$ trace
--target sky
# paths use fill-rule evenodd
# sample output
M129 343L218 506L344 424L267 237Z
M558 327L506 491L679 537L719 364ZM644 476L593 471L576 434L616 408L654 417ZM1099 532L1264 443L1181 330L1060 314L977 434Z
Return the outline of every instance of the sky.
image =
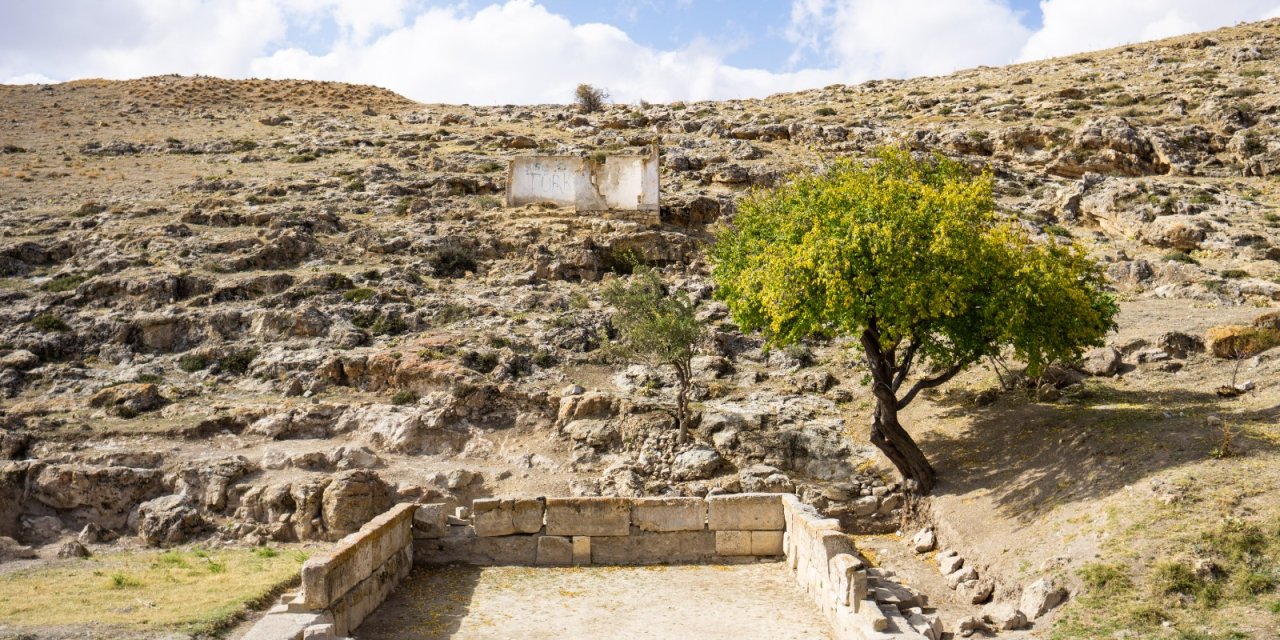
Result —
M0 84L47 83L94 77L120 79L166 74L334 80L383 86L418 101L479 104L570 102L574 86L584 81L607 90L615 102L748 98L839 83L943 74L980 65L1000 65L1071 54L1280 16L1280 0L91 0L0 0Z

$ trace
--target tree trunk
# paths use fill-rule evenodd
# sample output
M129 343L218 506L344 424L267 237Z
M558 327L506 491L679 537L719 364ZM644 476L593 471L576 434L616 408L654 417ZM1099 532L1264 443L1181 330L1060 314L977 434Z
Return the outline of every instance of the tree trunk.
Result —
M870 439L889 459L904 478L914 480L922 494L928 494L936 485L936 472L911 437L899 423L896 405L887 405L878 398L874 414Z
M684 376L678 376L679 380L679 386L677 394L677 419L679 431L678 438L678 443L684 444L688 438L688 420L687 401L689 382Z

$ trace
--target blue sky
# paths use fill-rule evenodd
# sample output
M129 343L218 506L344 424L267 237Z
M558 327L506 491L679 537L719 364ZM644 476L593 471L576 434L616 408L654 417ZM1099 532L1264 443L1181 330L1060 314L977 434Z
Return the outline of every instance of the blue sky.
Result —
M685 0L115 0L0 0L0 83L48 83L88 77L126 78L167 73L336 80L380 85L425 102L512 103L565 102L579 81L604 86L618 102L740 98L871 79L943 74L978 65L1004 65L1212 29L1245 21L1280 17L1280 0Z

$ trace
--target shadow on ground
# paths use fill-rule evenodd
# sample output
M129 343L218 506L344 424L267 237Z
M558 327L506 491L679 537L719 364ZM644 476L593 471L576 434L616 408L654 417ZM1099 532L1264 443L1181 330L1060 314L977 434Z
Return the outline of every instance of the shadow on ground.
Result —
M991 405L977 410L969 403L943 404L941 417L969 419L970 427L957 434L930 432L921 435L920 444L939 472L939 483L934 493L959 495L988 490L1005 516L1029 521L1057 505L1105 496L1161 471L1213 457L1223 441L1222 428L1208 418L1212 414L1237 431L1231 445L1233 456L1247 456L1280 450L1280 438L1249 427L1260 423L1275 424L1280 406L1243 412L1234 408L1235 401L1207 392L1182 390L1136 391L1100 388L1068 404L1033 402L1016 393L1007 393Z
M473 566L451 565L432 567L416 566L379 608L373 612L357 630L360 640L441 640L454 637L471 610L472 600L483 569Z

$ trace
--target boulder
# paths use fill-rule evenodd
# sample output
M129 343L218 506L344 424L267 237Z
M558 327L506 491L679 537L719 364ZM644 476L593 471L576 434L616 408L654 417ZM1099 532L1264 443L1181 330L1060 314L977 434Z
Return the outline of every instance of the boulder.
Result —
M1028 620L1024 613L1011 603L994 603L984 608L984 619L995 629L999 631L1025 629L1028 625Z
M1079 365L1081 371L1092 376L1110 376L1116 373L1121 363L1122 357L1119 351L1111 347L1099 347L1085 353Z
M1024 588L1020 602L1019 608L1031 620L1037 619L1066 600L1068 596L1067 590L1059 584L1054 577L1042 577Z
M925 528L916 533L911 540L911 545L916 553L925 553L934 549L936 545L936 536L934 532L931 528Z
M19 349L10 352L0 358L0 369L6 369L10 368L22 371L26 371L36 366L39 362L39 357L29 351L23 349Z
M960 601L975 604L982 604L990 599L994 591L994 581L989 578L982 578L974 580L970 580L960 583L957 588L957 597Z
M356 531L364 524L377 515L391 507L391 489L376 473L366 470L351 470L338 473L324 490L322 501L322 520L329 537L334 540Z
M82 543L76 540L72 540L64 543L59 547L57 554L57 558L85 558L90 557L91 553Z
M677 480L701 480L710 478L724 465L724 460L714 449L707 447L695 447L676 456L672 464L672 477Z
M1239 359L1251 357L1280 344L1280 332L1271 328L1236 325L1211 327L1206 334L1206 349L1216 357L1226 359Z
M938 560L940 572L944 575L948 575L953 573L960 569L964 564L964 558L954 554L947 557L939 556Z
M195 507L182 495L169 495L154 499L139 505L136 520L138 534L148 546L169 546L183 543L198 535L204 530L206 523Z
M125 418L130 418L142 413L162 407L166 401L161 395L156 384L148 383L126 383L105 388L96 393L90 400L90 406L96 408L106 408L110 413Z
M1162 334L1156 343L1157 347L1174 357L1185 358L1190 354L1201 353L1205 352L1205 343L1201 338L1180 332L1175 331Z
M21 559L29 559L37 557L37 555L33 548L19 543L12 538L4 536L0 536L0 562Z

